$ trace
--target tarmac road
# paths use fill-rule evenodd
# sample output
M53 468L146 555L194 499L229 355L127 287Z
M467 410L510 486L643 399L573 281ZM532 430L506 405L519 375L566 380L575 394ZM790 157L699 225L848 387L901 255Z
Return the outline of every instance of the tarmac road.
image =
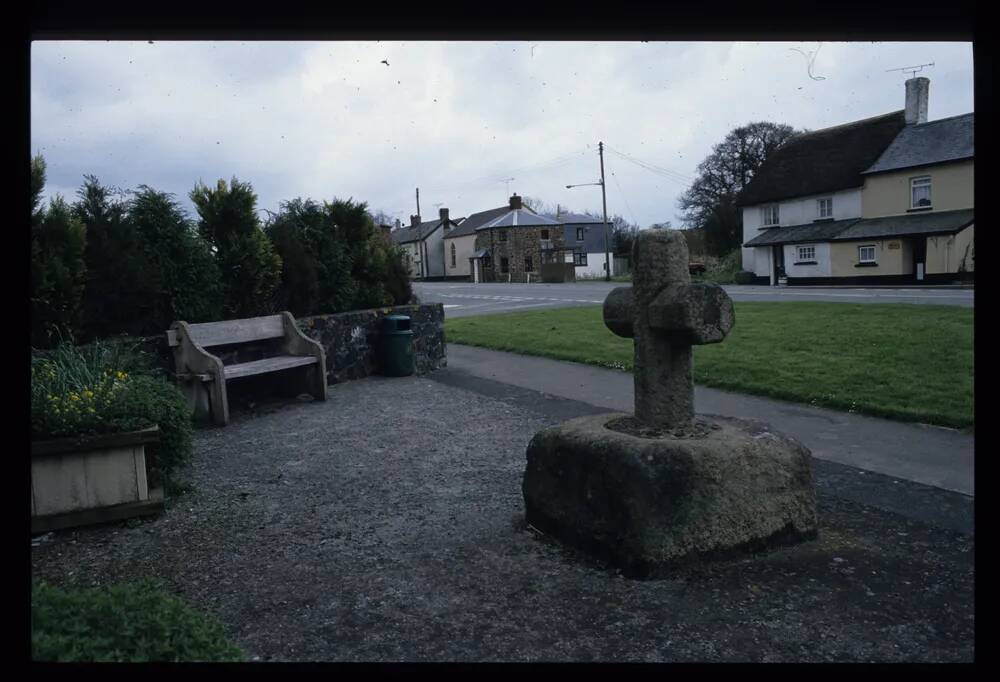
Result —
M466 282L414 282L413 287L422 303L443 303L446 317L458 317L521 310L601 304L612 289L626 284L611 282L583 282L560 284L496 284L473 284ZM825 301L859 303L898 303L952 305L970 307L974 306L974 289L952 287L926 288L881 287L861 288L839 287L777 287L746 285L725 285L724 288L734 301Z

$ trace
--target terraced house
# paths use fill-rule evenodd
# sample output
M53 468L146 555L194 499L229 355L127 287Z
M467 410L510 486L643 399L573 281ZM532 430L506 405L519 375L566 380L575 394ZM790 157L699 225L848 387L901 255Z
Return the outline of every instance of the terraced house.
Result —
M411 215L411 226L391 231L390 236L394 244L401 247L407 259L411 279L443 278L446 274L444 237L459 226L459 222L449 219L449 208L440 208L438 220L422 221L419 215Z
M818 284L949 283L969 277L974 270L974 117L973 113L927 122L929 79L923 77L906 80L905 110L791 137L767 159L738 200L743 212L743 269L756 273L759 283Z

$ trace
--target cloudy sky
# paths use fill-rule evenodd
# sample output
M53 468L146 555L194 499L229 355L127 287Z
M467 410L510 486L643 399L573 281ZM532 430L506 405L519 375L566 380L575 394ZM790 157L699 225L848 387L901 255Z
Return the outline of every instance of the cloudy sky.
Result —
M815 130L904 108L904 73L888 69L934 62L919 75L930 77L930 121L974 111L972 43L656 42L194 42L36 41L31 48L31 151L43 154L49 167L46 194L74 198L85 174L94 174L105 184L131 189L143 184L175 194L193 215L187 194L199 179L209 183L234 176L253 183L261 209L277 210L281 202L298 196L327 200L352 197L407 222L416 209L415 188L420 188L420 212L426 219L444 205L455 218L504 204L508 190L580 211L601 211L600 187L564 188L568 184L596 182L600 177L597 143L604 141L608 211L644 226L669 220L678 226L676 201L705 155L734 127L763 119Z

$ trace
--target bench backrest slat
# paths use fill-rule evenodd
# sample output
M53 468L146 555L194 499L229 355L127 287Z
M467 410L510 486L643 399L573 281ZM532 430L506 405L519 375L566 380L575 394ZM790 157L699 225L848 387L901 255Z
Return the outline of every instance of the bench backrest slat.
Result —
M193 341L203 347L207 347L284 337L284 328L281 314L269 316L204 323L188 324L188 330Z

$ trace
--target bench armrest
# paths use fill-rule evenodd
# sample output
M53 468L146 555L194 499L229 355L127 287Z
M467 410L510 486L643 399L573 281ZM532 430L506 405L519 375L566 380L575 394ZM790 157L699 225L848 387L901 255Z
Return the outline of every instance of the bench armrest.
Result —
M218 357L209 353L190 337L187 322L179 321L173 323L167 334L169 344L173 346L175 362L175 374L180 378L188 378L192 375L210 375L217 380L223 378L223 363Z
M283 322L285 335L284 342L284 352L289 355L298 356L311 356L317 359L318 370L325 392L326 386L326 373L325 350L321 344L305 335L298 326L294 318L290 312L284 310L281 314Z

